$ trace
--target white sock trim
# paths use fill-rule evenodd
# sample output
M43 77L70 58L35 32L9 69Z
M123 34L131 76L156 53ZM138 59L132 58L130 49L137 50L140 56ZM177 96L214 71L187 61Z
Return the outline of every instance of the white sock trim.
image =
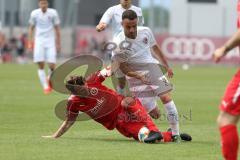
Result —
M50 69L48 69L48 76L47 76L49 80L52 73L52 70Z
M40 82L43 88L46 89L48 88L47 78L46 75L45 70L41 69L38 70L38 74L40 81Z

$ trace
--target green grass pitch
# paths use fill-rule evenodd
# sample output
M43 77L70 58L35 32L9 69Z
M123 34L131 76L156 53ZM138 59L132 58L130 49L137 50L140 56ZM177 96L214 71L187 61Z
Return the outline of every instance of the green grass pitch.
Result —
M175 88L173 94L174 100L179 110L181 130L191 134L193 138L192 143L183 143L177 144L173 143L167 144L154 144L152 145L139 143L131 139L125 138L116 131L108 131L101 126L92 121L82 122L78 122L61 138L57 140L42 139L41 135L48 135L54 132L62 122L54 116L54 108L56 103L68 97L56 92L49 95L44 95L40 86L37 75L37 67L33 65L26 65L22 66L10 64L6 65L0 65L0 160L98 160L128 160L143 160L147 159L178 160L212 160L221 159L219 136L218 130L216 124L216 117L218 113L218 105L225 89L227 83L236 71L236 67L192 67L188 70L184 71L179 67L174 67L175 75L173 81ZM168 127L167 121L163 117L159 120L155 121L161 130L165 131ZM158 103L162 113L164 113L162 105ZM106 84L111 87L109 79Z

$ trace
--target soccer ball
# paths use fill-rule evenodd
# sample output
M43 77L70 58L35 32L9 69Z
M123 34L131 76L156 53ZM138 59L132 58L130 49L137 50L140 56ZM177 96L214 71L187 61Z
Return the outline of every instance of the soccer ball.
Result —
M139 130L138 134L138 138L140 142L144 142L144 141L148 136L150 132L148 128L144 127L143 127Z

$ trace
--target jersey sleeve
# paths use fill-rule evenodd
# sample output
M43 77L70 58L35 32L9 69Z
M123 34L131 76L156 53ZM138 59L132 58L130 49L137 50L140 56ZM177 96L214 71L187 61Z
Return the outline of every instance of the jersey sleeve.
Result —
M36 24L36 15L34 11L32 13L31 11L29 22L30 25L35 26Z
M149 37L149 41L150 47L152 47L157 44L157 43L152 31L150 31L152 30L148 28L147 30Z
M70 119L74 119L76 116L77 114L78 116L79 110L77 108L77 104L72 100L68 100L67 106L66 117L66 118Z
M57 11L55 10L54 10L53 23L55 26L60 25L60 19Z
M110 24L111 21L113 16L113 9L111 6L103 15L100 21L100 23L103 23Z

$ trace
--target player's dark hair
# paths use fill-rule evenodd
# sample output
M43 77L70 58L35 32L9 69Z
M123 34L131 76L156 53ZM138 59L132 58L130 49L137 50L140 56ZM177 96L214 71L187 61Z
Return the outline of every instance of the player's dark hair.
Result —
M69 80L67 80L66 85L65 85L68 90L72 93L75 93L79 85L80 86L81 86L85 84L85 79L81 76L71 76Z
M122 16L122 20L126 19L133 20L138 18L136 12L132 10L127 10L123 12Z

